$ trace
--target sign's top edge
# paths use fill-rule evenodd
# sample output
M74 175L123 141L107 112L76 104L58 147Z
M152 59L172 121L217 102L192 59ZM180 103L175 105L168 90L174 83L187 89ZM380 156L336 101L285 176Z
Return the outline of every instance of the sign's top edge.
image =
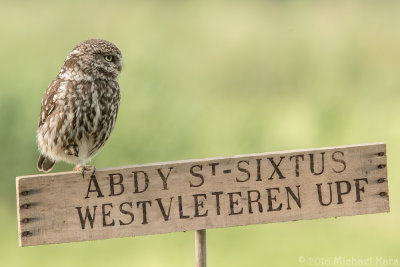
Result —
M120 166L100 169L97 169L97 172L107 171L111 171L117 169L127 169L137 167L141 167L156 166L170 164L178 164L187 163L195 161L202 161L221 160L231 158L241 157L245 157L269 154L270 155L288 153L304 152L311 151L315 151L332 149L353 148L365 146L374 146L381 145L386 146L386 143L382 142L374 142L376 143L371 143L348 145L337 146L303 149L288 150L269 152L265 152L248 154L244 154L229 156L218 157L202 158L172 161L161 162L140 164L124 166ZM65 175L78 175L78 173L73 171L69 171L67 172L63 172L43 174L39 174L19 176L15 177L17 181L21 179L47 176L53 176L53 177Z

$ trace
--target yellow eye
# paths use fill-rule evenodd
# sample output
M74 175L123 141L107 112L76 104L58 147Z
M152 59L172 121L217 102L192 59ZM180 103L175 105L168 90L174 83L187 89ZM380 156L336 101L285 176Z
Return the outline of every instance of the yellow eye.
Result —
M113 56L111 55L105 55L104 58L106 61L111 62L113 60Z

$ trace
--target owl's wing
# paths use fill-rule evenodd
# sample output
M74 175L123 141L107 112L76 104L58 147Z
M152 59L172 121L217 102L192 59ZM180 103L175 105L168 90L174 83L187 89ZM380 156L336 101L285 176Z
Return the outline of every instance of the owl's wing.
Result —
M58 90L60 85L60 81L56 79L52 81L47 89L45 94L42 100L40 117L38 127L40 128L45 122L49 117L51 113L55 110L56 106L56 101L55 96Z

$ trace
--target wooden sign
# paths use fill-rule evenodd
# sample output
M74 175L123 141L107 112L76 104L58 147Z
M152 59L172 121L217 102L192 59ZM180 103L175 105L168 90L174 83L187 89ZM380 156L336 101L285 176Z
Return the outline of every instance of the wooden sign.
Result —
M69 172L17 177L18 224L20 245L25 246L132 236L245 225L382 212L388 212L389 208L386 157L386 147L384 143L371 144L244 155L230 157L148 164L97 170L93 177L87 172L83 179L81 173Z

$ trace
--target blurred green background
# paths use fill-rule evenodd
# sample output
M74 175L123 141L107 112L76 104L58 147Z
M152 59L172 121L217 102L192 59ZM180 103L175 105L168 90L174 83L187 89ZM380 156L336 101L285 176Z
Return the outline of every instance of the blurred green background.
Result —
M0 266L194 266L194 232L22 248L18 247L15 192L15 176L35 173L38 154L35 139L41 99L47 86L56 75L69 51L83 39L104 38L118 45L124 56L124 67L120 80L122 98L118 120L111 138L93 162L99 168L143 163L271 151L374 142L381 141L388 144L388 166L391 213L208 230L208 266L305 266L297 261L300 256L310 257L351 256L359 258L380 256L399 259L400 243L400 179L400 104L400 1L158 1L0 1L0 167L1 171L0 202ZM58 162L54 171L71 170L72 166Z

